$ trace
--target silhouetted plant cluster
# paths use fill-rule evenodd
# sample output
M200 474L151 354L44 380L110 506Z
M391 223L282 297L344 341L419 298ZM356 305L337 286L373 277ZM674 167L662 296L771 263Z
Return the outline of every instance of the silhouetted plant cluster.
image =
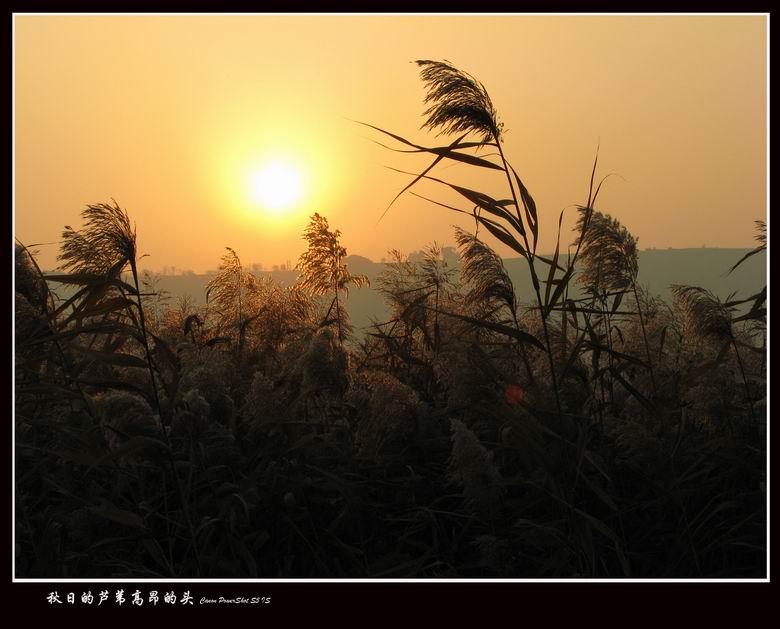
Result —
M171 305L148 278L138 281L136 230L116 202L87 207L82 230L64 230L60 272L43 274L30 251L17 243L15 320L16 568L17 577L255 577L758 577L766 574L766 517L766 290L747 298L721 300L700 287L675 287L672 304L653 298L638 283L637 241L617 220L596 210L595 163L587 201L580 207L571 256L560 256L561 214L555 255L548 259L535 253L540 227L535 201L501 149L502 127L484 85L447 63L420 61L427 92L427 128L463 135L446 147L423 147L372 127L435 158L403 191L426 178L457 192L471 209L446 206L474 217L475 233L456 229L459 265L450 265L435 242L416 260L394 251L378 283L391 315L357 338L347 318L348 288L367 286L367 279L350 273L339 234L317 213L303 233L308 247L298 263L299 281L290 287L253 276L229 247L200 307L186 297ZM444 159L504 173L506 194L491 195L431 177L429 171ZM506 244L525 260L533 281L533 302L522 301L488 238ZM766 248L765 225L754 253ZM585 288L584 297L574 296L574 282Z

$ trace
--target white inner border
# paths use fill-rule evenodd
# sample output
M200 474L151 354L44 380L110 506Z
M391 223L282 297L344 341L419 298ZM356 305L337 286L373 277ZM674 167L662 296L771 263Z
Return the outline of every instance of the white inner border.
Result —
M12 504L11 575L13 583L245 583L397 583L574 583L764 583L770 581L770 417L770 328L767 317L766 347L767 357L766 375L767 381L766 410L766 512L767 516L766 571L767 577L763 579L662 579L619 578L599 579L532 579L528 578L422 579L389 579L385 578L349 579L181 579L51 579L15 578L15 421L12 427L11 459L12 463ZM634 16L766 16L766 85L767 91L766 114L767 118L766 155L766 221L768 234L770 219L770 69L770 13L739 13L727 12L705 13L557 13L553 12L519 13L504 12L488 13L475 12L417 13L400 12L396 13L287 13L283 12L273 13L191 13L187 12L135 13L126 12L112 13L65 13L61 12L41 13L19 12L12 14L12 223L15 228L16 193L15 168L16 142L15 103L16 68L15 64L16 16L219 16L323 16L364 16L368 17L413 16ZM770 294L770 247L767 239L766 263L767 291L766 309L769 315ZM11 367L13 384L12 401L15 409L15 334L12 343ZM11 311L15 330L15 272L12 280ZM15 259L12 234L11 263L14 269Z

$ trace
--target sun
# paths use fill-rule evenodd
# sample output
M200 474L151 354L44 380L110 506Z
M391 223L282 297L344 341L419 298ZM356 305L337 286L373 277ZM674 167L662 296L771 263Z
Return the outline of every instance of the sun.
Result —
M251 195L253 201L272 211L280 211L291 207L301 198L302 190L302 183L300 173L294 168L283 162L276 161L268 164L253 173L251 177Z

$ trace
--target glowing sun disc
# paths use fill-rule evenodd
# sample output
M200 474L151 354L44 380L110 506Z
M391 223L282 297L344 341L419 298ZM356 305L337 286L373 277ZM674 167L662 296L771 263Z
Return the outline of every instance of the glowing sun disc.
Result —
M294 204L301 197L301 179L298 173L290 167L281 163L274 163L267 166L253 175L251 184L253 200L268 208L276 210L286 208Z

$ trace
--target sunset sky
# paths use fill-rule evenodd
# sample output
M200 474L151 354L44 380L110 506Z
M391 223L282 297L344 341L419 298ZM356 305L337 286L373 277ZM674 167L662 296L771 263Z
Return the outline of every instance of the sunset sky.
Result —
M64 225L79 226L84 205L116 199L137 223L139 250L146 268L174 267L202 272L216 267L226 245L236 250L245 264L294 262L305 246L300 236L309 216L318 211L342 232L347 251L378 260L392 248L411 253L430 243L453 244L452 224L470 227L472 222L412 196L402 197L380 222L383 210L410 178L387 169L419 170L426 162L411 155L392 153L371 141L387 139L351 120L364 121L433 147L448 141L422 130L424 88L413 59L447 60L483 81L506 128L504 150L536 200L540 214L540 253L553 250L560 210L586 201L593 156L600 143L599 174L620 174L608 180L596 207L618 218L639 240L640 247L752 247L755 219L766 219L767 111L767 16L379 16L226 16L14 16L15 235L26 244L57 242ZM507 181L475 173L463 164L436 168L440 178L505 198ZM42 267L54 267L57 245L39 245ZM456 199L432 184L418 191L447 203ZM571 241L572 212L562 240Z

